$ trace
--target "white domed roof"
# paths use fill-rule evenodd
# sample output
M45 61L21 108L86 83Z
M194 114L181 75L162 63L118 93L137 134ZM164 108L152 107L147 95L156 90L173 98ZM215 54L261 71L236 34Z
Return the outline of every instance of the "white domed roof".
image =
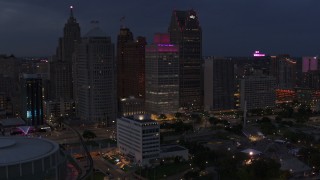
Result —
M83 37L106 37L107 35L101 28L97 27L96 27L92 29Z

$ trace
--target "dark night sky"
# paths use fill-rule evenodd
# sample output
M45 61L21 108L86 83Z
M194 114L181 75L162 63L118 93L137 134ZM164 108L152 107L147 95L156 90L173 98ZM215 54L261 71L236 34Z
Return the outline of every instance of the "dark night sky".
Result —
M0 53L13 53L18 56L29 56L52 55L55 51L59 38L62 34L62 29L69 15L69 5L74 5L74 13L82 29L84 35L91 27L90 20L99 20L101 28L109 34L115 42L120 25L119 21L122 16L126 16L126 26L130 28L135 36L142 35L147 37L150 44L154 32L166 32L169 24L172 9L183 10L194 8L198 13L203 31L203 55L232 56L249 56L251 52L257 49L269 54L274 54L288 53L294 56L312 56L320 54L320 0L157 0L52 0L0 0Z

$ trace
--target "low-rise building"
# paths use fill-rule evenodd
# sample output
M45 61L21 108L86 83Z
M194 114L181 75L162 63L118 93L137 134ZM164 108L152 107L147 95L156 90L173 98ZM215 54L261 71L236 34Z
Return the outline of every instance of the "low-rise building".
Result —
M169 158L180 157L184 160L188 160L189 153L187 149L181 146L177 145L162 145L161 148L160 154L160 158Z
M142 166L149 165L152 160L159 158L160 148L160 136L159 132L160 128L159 124L155 121L150 119L150 116L146 115L136 115L134 116L124 117L117 119L117 147L119 148L120 152L126 155L132 159L136 163Z

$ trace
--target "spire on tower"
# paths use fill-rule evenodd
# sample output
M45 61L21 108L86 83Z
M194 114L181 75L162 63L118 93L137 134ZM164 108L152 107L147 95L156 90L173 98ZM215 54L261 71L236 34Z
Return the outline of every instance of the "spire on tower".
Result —
M70 17L73 18L74 17L73 14L73 6L71 4L70 9Z

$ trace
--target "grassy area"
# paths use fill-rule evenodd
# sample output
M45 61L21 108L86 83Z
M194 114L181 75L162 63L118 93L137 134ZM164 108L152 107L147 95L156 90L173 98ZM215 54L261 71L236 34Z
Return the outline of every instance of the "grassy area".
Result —
M89 141L85 141L85 143L87 146L91 146L89 145L94 146L98 146L100 145L96 142L91 140Z
M101 140L97 140L96 142L101 144L102 147L108 147L109 144L111 147L115 147L116 145L116 141L111 139L103 139Z
M182 162L180 163L176 163L161 165L154 168L144 169L141 170L141 175L149 179L162 179L182 172L188 170L186 169L190 168L189 164L186 162ZM136 171L136 174L140 175L140 169Z
M94 172L93 176L93 180L104 180L105 174L101 172Z

